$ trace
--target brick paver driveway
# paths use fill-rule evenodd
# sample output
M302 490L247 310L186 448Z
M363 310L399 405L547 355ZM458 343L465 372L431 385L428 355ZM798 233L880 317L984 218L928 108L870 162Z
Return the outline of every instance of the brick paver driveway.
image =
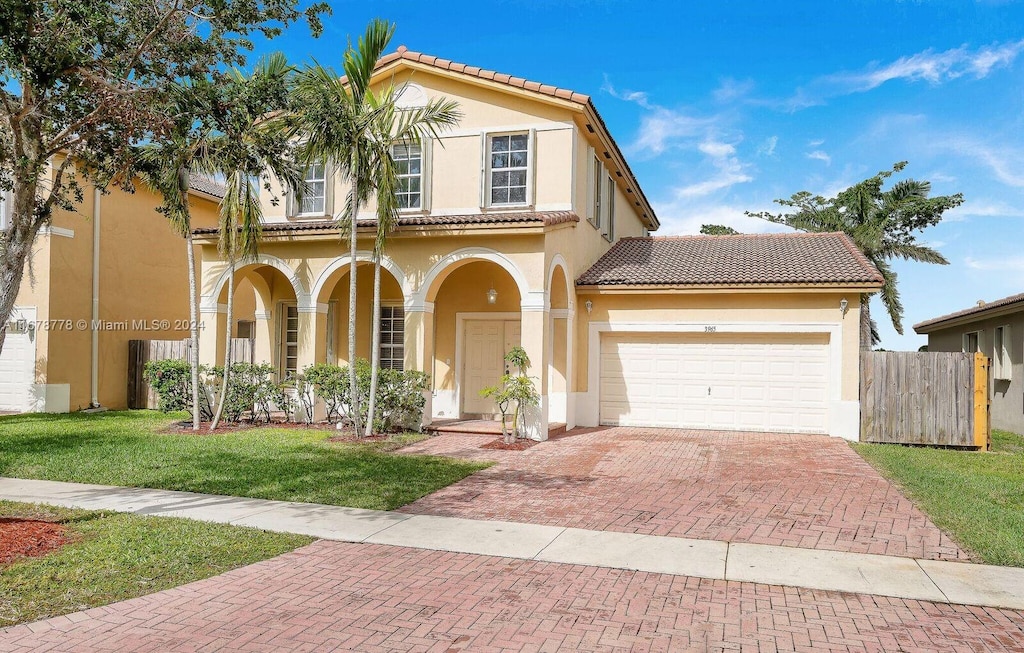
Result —
M518 453L480 449L494 437L445 433L402 451L498 460L498 464L401 509L407 512L568 526L581 528L947 560L968 559L968 555L842 440L823 436L633 428L581 429Z
M137 599L0 632L0 651L252 652L353 650L360 651L693 651L1024 651L1024 615L1018 612L616 570L379 546L323 542L217 577Z

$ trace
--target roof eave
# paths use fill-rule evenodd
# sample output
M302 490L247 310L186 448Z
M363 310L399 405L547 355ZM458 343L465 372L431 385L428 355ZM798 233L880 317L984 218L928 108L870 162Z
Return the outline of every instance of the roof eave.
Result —
M960 326L981 320L985 320L1005 315L1024 311L1024 300L1018 302L976 311L966 315L952 317L935 321L924 321L913 326L914 331L922 336L936 331Z
M832 283L812 283L710 284L576 284L576 292L594 294L630 294L660 292L700 293L709 291L734 293L749 292L832 292L841 291L859 293L868 293L876 291L883 285L879 283L849 282L836 282Z

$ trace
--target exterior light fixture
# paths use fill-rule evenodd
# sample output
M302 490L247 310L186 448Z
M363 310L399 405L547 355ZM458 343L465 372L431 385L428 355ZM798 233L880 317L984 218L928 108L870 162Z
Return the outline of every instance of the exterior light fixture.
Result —
M592 300L586 300L585 303L585 307L589 315L592 312L593 304Z
M498 294L496 290L492 286L486 293L487 298L487 302L492 305L496 303Z
M848 299L844 298L840 302L840 310L842 315L845 316L849 305Z

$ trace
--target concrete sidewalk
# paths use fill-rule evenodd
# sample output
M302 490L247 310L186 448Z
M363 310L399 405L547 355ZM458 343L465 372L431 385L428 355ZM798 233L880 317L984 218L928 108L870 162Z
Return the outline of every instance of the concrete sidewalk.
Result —
M854 553L579 529L554 526L409 514L342 507L157 490L5 478L0 478L0 499L87 509L103 509L146 515L179 517L308 535L323 539L631 570L703 578L887 596L908 599L1024 610L1024 569Z

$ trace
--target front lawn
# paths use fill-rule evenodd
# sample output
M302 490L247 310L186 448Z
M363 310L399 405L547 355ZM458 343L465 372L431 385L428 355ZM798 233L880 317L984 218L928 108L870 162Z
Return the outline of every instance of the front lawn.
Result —
M884 444L853 444L856 450L885 476L899 485L937 525L948 533L964 548L976 554L987 564L1024 567L1024 436L1002 431L992 431L992 451L986 453Z
M215 575L287 552L311 542L312 538L181 519L142 516L101 511L84 511L0 501L0 513L3 517L54 521L69 527L71 543L43 557L21 559L0 568L0 627L41 619L144 595Z
M384 441L328 443L333 432L313 429L262 427L221 434L161 433L170 423L184 415L171 416L149 411L130 411L93 414L0 416L0 476L179 490L213 494L329 504L390 511L455 482L483 468L489 464L430 456L399 455L390 452L423 436L412 434Z

